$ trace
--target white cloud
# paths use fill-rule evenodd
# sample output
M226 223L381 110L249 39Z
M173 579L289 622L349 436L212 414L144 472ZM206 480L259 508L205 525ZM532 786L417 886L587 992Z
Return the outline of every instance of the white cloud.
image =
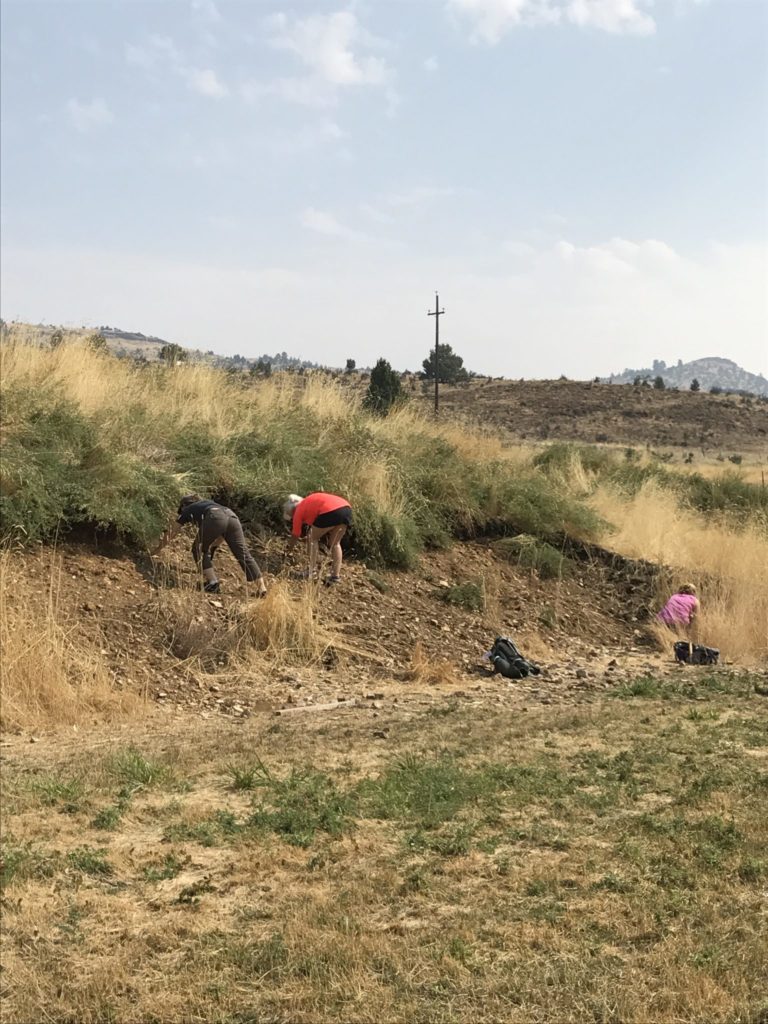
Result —
M368 218L378 223L386 224L394 222L396 213L406 210L410 211L427 207L431 204L442 199L449 198L457 194L457 189L452 187L419 185L406 188L379 196L373 202L361 204L360 209Z
M592 27L611 33L621 33L650 34L655 31L655 23L652 17L642 10L638 0L570 0L565 9L566 19L581 27Z
M335 216L327 212L309 206L300 214L299 221L301 226L309 230L326 236L351 240L357 239L361 237L359 233L341 223Z
M291 103L318 109L330 107L336 105L336 92L326 84L309 77L290 77L286 78L277 78L269 82L264 82L257 80L247 80L240 85L240 95L248 102L257 102L264 98L275 97Z
M272 48L292 54L303 65L305 73L297 75L281 75L268 80L252 79L244 81L240 87L240 94L247 102L257 102L264 98L275 97L287 102L319 109L336 106L342 90L362 86L383 89L387 100L387 115L392 116L400 99L393 87L393 71L382 57L375 55L387 45L366 31L352 10L342 10L330 14L312 15L302 18L279 13L268 17L264 23Z
M336 86L363 85L383 85L391 73L383 59L361 52L377 45L377 41L363 29L353 11L344 10L325 15L311 15L305 18L289 19L283 15L272 21L277 31L272 40L272 46L290 51L317 77Z
M212 98L223 98L229 94L229 90L219 79L215 72L211 69L187 69L184 73L191 90L201 95Z
M152 34L143 45L126 44L124 51L126 61L129 65L140 68L149 73L158 74L167 72L183 80L189 89L199 95L211 98L223 98L229 95L229 89L213 68L197 68L190 65L171 38Z
M82 133L86 133L93 129L113 123L116 118L103 98L95 98L87 102L82 102L74 98L67 100L67 112L70 120L76 130Z
M180 64L181 58L179 52L174 43L168 36L151 35L144 45L126 44L124 52L128 64L149 70L161 66L170 64L175 70Z
M430 186L415 186L398 192L390 193L385 199L388 205L394 208L420 206L442 198L448 198L456 195L456 191L453 187Z
M648 11L653 5L653 0L448 0L448 8L450 12L468 17L473 24L473 41L481 41L492 45L498 43L506 32L524 25L554 25L571 24L585 29L590 28L617 34L624 33L646 35L655 32L655 21Z
M432 73L436 72L439 68L439 62L436 56L428 56L423 62L423 66L425 71Z
M194 13L199 15L205 20L212 24L217 23L221 21L221 15L215 3L211 0L192 0L191 8Z
M381 48L383 44L363 28L353 11L337 11L331 14L314 14L304 18L294 18L280 13L268 19L267 26L272 33L271 44L276 50L285 50L297 57L309 73L303 78L280 78L262 87L262 91L276 95L288 101L313 106L329 106L335 103L338 90L355 86L385 87L391 105L395 97L391 88L392 70L383 58L374 55L369 51Z
M293 157L311 152L324 147L333 147L334 154L338 156L344 150L338 145L348 138L346 134L335 121L328 119L322 119L315 122L304 125L290 135L284 134L277 138L265 141L263 145L270 151L281 157Z

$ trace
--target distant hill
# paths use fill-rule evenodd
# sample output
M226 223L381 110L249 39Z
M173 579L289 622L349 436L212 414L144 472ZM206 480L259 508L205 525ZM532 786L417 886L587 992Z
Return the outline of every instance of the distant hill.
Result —
M768 395L768 379L761 375L755 375L745 370L729 359L718 357L707 357L684 363L680 361L674 366L667 366L663 360L654 360L652 366L639 369L626 369L620 374L615 374L605 379L607 383L618 384L634 383L638 379L662 377L668 388L688 389L695 378L703 391L715 387L727 392L746 392L762 395Z
M167 343L165 340L154 336L147 336L140 332L130 332L117 328L105 326L101 326L96 330L108 340L141 342L143 344L149 344L162 346Z

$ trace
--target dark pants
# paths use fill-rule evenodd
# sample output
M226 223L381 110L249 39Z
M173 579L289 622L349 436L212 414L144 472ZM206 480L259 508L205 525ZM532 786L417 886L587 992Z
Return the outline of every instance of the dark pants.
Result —
M228 509L221 508L210 510L205 516L198 530L192 549L196 563L204 569L214 569L212 560L216 549L222 542L226 542L235 558L243 570L248 581L260 579L263 574L247 547L241 523L235 513Z

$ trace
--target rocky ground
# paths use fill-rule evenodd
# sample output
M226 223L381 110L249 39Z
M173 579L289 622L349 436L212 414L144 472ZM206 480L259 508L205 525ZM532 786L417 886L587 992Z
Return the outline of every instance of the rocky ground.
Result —
M232 658L221 642L244 603L238 569L228 555L221 556L222 594L212 597L195 592L195 569L182 541L160 562L116 548L73 543L16 558L11 583L36 601L42 614L52 592L58 615L73 642L89 645L106 662L118 686L145 694L161 713L240 717L327 704L340 700L356 701L374 715L387 708L455 701L466 703L489 702L519 706L591 702L603 690L647 673L696 672L673 664L670 647L661 652L648 628L657 588L652 567L620 560L596 549L579 551L568 563L569 578L543 581L498 557L490 543L474 542L424 556L415 573L374 572L360 562L348 561L340 586L316 589L317 616L328 639L324 654L311 664L254 655L246 663ZM541 665L541 675L514 682L492 674L483 656L498 633L513 637L524 655ZM261 552L270 583L296 574L276 556ZM468 583L483 600L482 611L450 603ZM291 582L292 598L299 602L308 584Z

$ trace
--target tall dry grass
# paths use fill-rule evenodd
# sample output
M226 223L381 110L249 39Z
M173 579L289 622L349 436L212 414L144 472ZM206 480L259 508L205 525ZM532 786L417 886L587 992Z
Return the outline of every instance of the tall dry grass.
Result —
M705 518L681 507L673 495L650 482L642 486L636 495L628 497L608 487L599 487L591 497L592 505L615 527L609 538L609 547L628 557L641 558L670 567L672 574L663 581L673 587L686 579L698 584L701 608L698 624L698 637L703 643L720 648L725 657L754 664L768 662L768 537L758 527L748 525L741 530L717 517ZM660 603L670 595L666 591L658 594Z
M112 675L98 651L77 635L75 629L63 621L59 605L61 570L53 556L50 577L43 605L34 602L26 590L18 586L14 571L14 555L6 549L0 555L0 724L10 730L83 724L99 720L111 720L140 713L144 702L137 694L117 689Z
M274 580L265 598L248 601L238 612L241 635L241 654L254 649L274 663L289 662L318 663L334 644L334 633L321 623L318 613L318 601L315 587L303 585L298 588L285 581Z

